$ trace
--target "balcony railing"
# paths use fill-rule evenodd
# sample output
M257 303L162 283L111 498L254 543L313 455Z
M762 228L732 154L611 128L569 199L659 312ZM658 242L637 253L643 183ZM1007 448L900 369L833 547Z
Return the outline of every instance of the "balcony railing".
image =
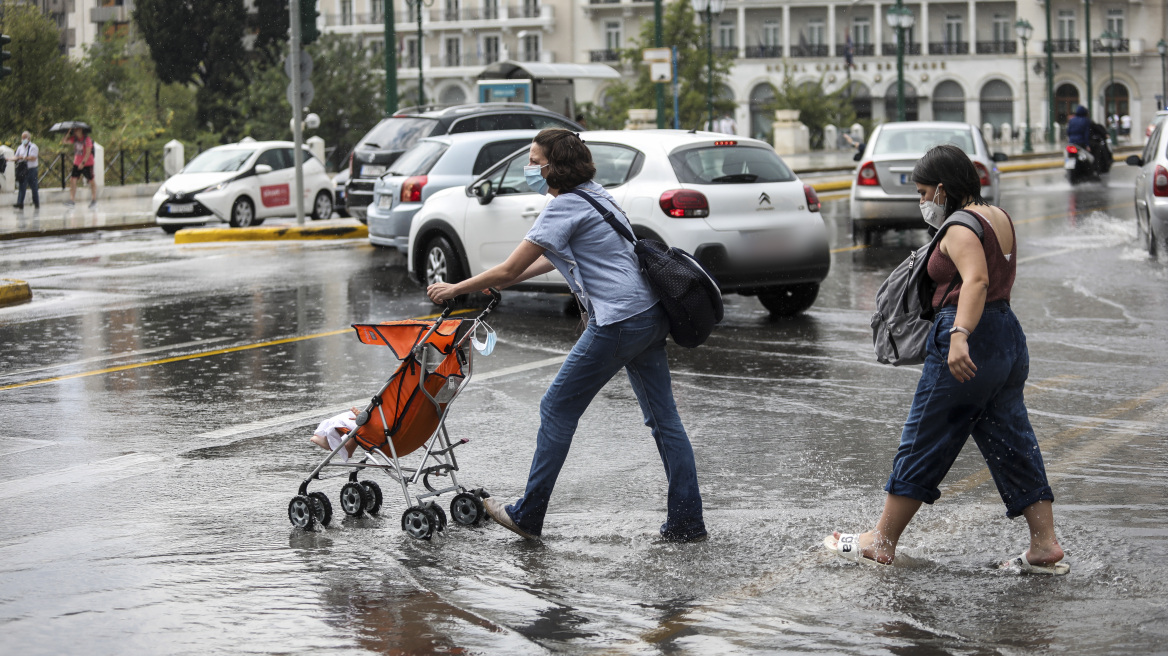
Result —
M930 42L928 45L928 51L930 55L959 54L969 54L969 42L963 41L948 41L946 42Z
M747 46L745 53L746 59L771 58L781 58L783 55L783 49L781 45L762 45L758 46Z
M590 62L618 62L620 59L620 50L603 49L601 50L590 50Z
M1120 39L1113 52L1124 53L1129 52L1130 46L1130 40L1125 38L1126 39ZM1092 50L1095 52L1108 52L1107 48L1104 47L1099 39L1094 39L1092 42Z
M829 46L824 44L816 45L811 45L804 44L800 45L793 45L791 48L791 56L803 58L818 57L825 57L829 56Z
M1051 52L1056 53L1076 53L1080 52L1080 41L1077 39L1062 39L1060 40L1052 40L1044 42L1044 46L1049 47Z
M728 56L736 58L739 52L737 47L729 46L715 46L713 49L713 53L717 56Z
M442 66L447 67L471 67L484 65L481 57L476 54L464 53L459 54L453 53L447 53L442 56L441 61Z
M921 55L921 43L906 43L904 47L904 55ZM897 56L897 43L884 43L882 44L881 52L883 56Z
M861 44L853 44L853 56L874 56L875 52L875 44L863 43ZM841 57L846 56L847 46L846 44L836 44L835 48L836 56Z
M1017 43L1014 41L978 41L975 46L976 54L1015 54L1017 51Z

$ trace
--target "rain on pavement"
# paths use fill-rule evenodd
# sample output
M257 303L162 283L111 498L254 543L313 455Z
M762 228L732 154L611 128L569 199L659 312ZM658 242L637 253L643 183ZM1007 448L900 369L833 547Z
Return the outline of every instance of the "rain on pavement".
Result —
M34 302L0 310L0 492L6 524L0 542L0 621L7 653L167 654L192 653L777 653L1146 653L1162 650L1167 634L1168 409L1166 268L1143 253L1135 237L1129 168L1116 166L1108 183L1071 189L1056 171L1005 175L1003 204L1017 222L1019 269L1013 300L1032 351L1027 401L1056 495L1055 521L1073 571L1063 578L1026 577L993 566L1026 548L1025 523L1008 520L976 447L968 443L934 506L925 506L903 538L895 568L878 570L844 563L825 552L820 541L834 529L867 530L879 513L886 478L919 369L881 366L872 358L868 322L877 286L925 233L893 233L877 248L851 248L845 194L823 204L835 248L830 274L813 308L801 318L773 322L755 299L729 295L725 322L699 350L669 347L676 397L696 451L710 540L689 546L664 543L655 532L664 518L664 474L628 384L618 375L585 415L552 502L542 544L528 544L491 522L469 528L453 525L429 542L411 540L400 528L401 489L381 475L386 504L377 517L346 518L335 501L340 482L313 483L335 500L329 528L304 533L288 524L287 503L323 453L306 441L316 423L374 394L397 362L383 349L358 343L350 323L426 316L434 312L395 254L358 241L177 245L155 229L0 242L0 275L30 282ZM459 446L460 482L509 501L522 491L533 448L539 399L578 332L562 296L508 293L491 321L501 340L492 357L475 359L475 379L452 407L448 425Z

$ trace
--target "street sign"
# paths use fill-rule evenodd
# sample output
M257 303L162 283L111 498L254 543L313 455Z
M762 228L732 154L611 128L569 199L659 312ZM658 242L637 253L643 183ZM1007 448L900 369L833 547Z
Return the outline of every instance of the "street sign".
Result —
M667 83L672 81L672 66L670 61L654 61L649 63L650 69L650 78L653 83Z
M647 48L643 49L643 61L648 62L671 62L671 49L667 47L662 48Z
M286 98L292 107L306 107L310 105L314 97L314 87L310 80L302 79L301 85L300 101L298 105L293 93L293 86L289 83L286 93Z
M302 49L299 53L299 58L300 74L302 79L307 79L311 74L313 70L313 61L310 55ZM292 65L293 59L290 57L286 57L284 63L284 71L290 79L292 76Z

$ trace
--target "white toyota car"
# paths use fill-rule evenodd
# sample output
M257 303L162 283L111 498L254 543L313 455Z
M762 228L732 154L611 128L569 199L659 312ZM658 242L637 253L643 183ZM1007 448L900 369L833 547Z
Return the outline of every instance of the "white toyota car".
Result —
M796 177L769 144L758 140L712 133L665 130L582 132L597 169L595 180L606 188L626 211L638 237L655 239L690 252L716 277L723 291L756 296L775 315L792 315L810 308L831 266L827 231L814 190ZM501 161L466 186L449 188L430 197L411 222L408 245L408 268L420 283L463 280L503 261L521 241L550 198L533 192L524 181L523 169L529 154L522 150ZM555 271L514 286L519 289L565 292L568 286Z
M213 222L222 222L234 227L254 226L273 216L295 216L294 143L282 141L251 141L212 148L196 156L178 173L167 180L153 196L153 208L157 224L168 234L183 228ZM328 219L333 211L333 184L320 161L305 147L303 161L305 211L314 219Z

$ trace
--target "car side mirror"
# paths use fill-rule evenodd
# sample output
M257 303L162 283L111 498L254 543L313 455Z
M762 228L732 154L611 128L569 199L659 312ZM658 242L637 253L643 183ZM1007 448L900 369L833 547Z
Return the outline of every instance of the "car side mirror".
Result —
M994 152L991 157L992 161L997 162L1003 162L1008 160L1008 155L1004 153L1000 152Z
M255 167L255 171L257 175L260 175L269 173L273 170L271 166L266 164L256 164Z
M477 198L480 205L486 205L490 203L495 195L491 181L487 180L480 181L480 183L473 187L473 193Z
M1140 155L1130 155L1125 161L1127 165L1131 166L1142 167L1144 163Z
M857 162L861 160L863 155L862 151L859 151L855 153L853 157L853 161L857 161Z

